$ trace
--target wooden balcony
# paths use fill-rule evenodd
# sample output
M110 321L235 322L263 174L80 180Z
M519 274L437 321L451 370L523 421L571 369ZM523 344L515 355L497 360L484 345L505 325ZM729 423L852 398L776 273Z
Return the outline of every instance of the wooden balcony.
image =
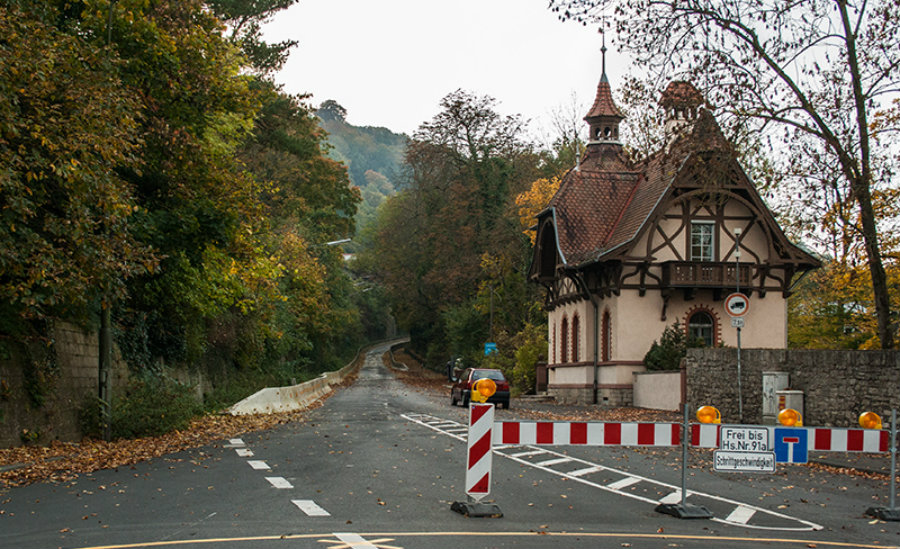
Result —
M713 262L687 262L671 261L662 264L663 287L686 288L735 288L738 282L735 276L738 268L735 263ZM751 279L754 264L739 264L740 286L747 287L751 285Z

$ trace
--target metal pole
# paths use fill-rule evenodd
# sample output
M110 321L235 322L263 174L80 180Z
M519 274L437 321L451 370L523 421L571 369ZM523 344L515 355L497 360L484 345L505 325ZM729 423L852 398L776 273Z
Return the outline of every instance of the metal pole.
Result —
M689 416L687 403L685 403L683 410L683 417L682 452L682 471L681 494L681 504L683 508L686 506L686 488L687 472L689 425Z
M896 444L896 434L897 430L896 421L896 410L892 408L891 421L891 426L890 443L891 447L890 451L891 455L891 461L890 496L890 509L895 509L896 480L896 455L897 451Z
M741 355L741 327L737 326L737 379L738 395L739 417L739 424L744 422L742 399L742 388ZM736 293L740 293L740 264L739 262L741 254L740 247L740 239L742 231L740 228L735 228L736 243L735 258Z

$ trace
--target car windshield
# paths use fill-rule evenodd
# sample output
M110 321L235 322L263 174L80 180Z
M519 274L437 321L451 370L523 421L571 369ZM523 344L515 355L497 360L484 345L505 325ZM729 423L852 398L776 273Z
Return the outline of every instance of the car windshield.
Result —
M472 378L474 380L488 378L497 381L505 381L505 378L501 372L497 370L474 370Z

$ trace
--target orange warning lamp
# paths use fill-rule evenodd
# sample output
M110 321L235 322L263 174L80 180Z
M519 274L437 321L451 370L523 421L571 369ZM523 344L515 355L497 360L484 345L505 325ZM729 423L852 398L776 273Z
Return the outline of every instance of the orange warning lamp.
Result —
M706 405L707 406L702 406L697 410L696 415L697 419L702 423L707 424L721 424L721 415L718 409L712 406Z
M882 422L881 417L877 414L871 411L867 411L860 414L859 419L859 424L862 428L867 429L882 429Z
M787 427L803 427L802 419L802 415L796 410L789 408L785 408L778 413L778 421L783 425Z
M482 378L475 383L471 396L472 401L484 403L495 393L497 389L496 383L492 379L486 378Z

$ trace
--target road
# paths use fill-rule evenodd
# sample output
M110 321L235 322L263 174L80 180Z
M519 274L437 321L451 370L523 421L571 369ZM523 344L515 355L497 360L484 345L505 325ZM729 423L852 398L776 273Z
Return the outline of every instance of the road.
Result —
M502 509L503 518L468 518L450 510L451 503L464 500L466 409L450 407L448 395L436 395L401 384L380 362L381 348L370 352L357 380L308 413L305 420L129 467L95 472L64 484L36 484L0 494L0 547L12 549L177 547L182 548L430 548L470 547L563 548L629 547L633 548L888 547L900 544L900 524L874 521L862 515L868 506L882 504L887 492L884 481L834 474L799 466L783 467L771 475L714 474L702 456L693 458L688 477L689 503L707 506L716 516L711 520L682 520L653 511L658 501L680 499L680 451L518 446L496 448L491 499ZM515 400L511 410L497 410L497 420L516 417Z

